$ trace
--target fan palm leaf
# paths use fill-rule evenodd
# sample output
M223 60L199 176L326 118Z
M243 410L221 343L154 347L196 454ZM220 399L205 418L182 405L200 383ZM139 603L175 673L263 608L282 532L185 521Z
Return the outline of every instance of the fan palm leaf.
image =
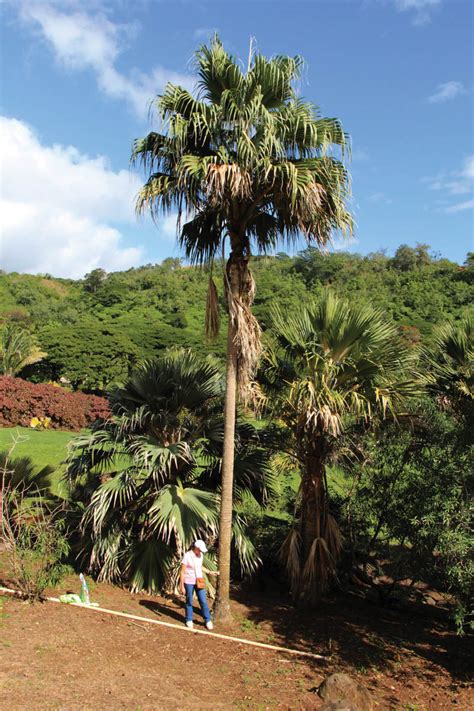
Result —
M15 376L28 366L37 363L48 355L39 348L33 335L24 329L13 324L9 324L3 328L0 337L0 373L9 376Z
M92 492L82 517L81 555L101 579L127 582L136 591L142 585L152 593L164 586L171 591L183 552L197 538L214 539L218 536L219 476L222 456L223 422L220 410L223 384L219 368L211 361L198 358L188 351L172 351L155 360L142 363L124 386L111 394L112 415L105 423L95 423L91 433L80 435L71 443L67 471L73 499L82 492ZM236 480L241 492L248 491L262 502L271 490L273 480L254 426L245 423L241 429L237 462L238 476ZM259 560L255 550L245 536L245 521L241 520L236 530L237 539L235 547L243 572L254 570Z

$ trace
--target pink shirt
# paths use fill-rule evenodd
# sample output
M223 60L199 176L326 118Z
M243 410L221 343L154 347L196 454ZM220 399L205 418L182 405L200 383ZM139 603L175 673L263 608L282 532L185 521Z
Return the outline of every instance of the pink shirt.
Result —
M182 564L185 565L184 579L184 583L189 584L196 584L196 578L202 578L203 576L202 566L203 562L203 556L196 556L192 550L186 552L182 560Z

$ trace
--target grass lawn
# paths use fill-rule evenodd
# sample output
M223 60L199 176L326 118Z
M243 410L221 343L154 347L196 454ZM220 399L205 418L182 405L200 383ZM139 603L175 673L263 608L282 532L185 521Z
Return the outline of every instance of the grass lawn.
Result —
M29 428L16 427L14 428L0 428L0 451L8 451L16 440L16 443L12 456L17 457L29 456L38 470L48 465L54 468L54 474L52 475L53 491L60 495L60 480L65 467L63 463L67 453L67 444L77 433L54 430L36 431Z

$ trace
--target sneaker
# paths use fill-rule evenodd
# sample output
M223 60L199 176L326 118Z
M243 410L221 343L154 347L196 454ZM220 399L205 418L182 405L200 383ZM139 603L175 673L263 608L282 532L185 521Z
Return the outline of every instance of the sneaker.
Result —
M206 628L209 630L213 630L213 623L212 621L208 621L207 623L206 621Z
M192 629L193 629L193 621L191 620L187 620L186 623L185 622L187 628Z

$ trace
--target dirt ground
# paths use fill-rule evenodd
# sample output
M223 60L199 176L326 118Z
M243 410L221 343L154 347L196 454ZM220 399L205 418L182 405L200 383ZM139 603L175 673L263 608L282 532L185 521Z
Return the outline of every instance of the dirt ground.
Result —
M0 635L0 706L8 711L41 709L69 711L87 709L126 709L132 711L159 709L319 709L323 702L315 692L322 680L333 671L347 671L368 689L378 709L389 710L423 711L474 708L473 687L469 685L470 637L458 638L435 609L391 611L367 602L354 595L330 599L315 611L295 611L290 604L270 595L236 593L233 605L234 623L214 631L292 647L327 655L327 660L317 661L192 633L184 627L182 605L179 601L136 594L108 585L92 585L91 598L102 606L183 625L176 629L113 617L103 613L51 603L28 603L3 596L1 600ZM63 589L78 591L75 583ZM195 626L203 630L201 620Z

